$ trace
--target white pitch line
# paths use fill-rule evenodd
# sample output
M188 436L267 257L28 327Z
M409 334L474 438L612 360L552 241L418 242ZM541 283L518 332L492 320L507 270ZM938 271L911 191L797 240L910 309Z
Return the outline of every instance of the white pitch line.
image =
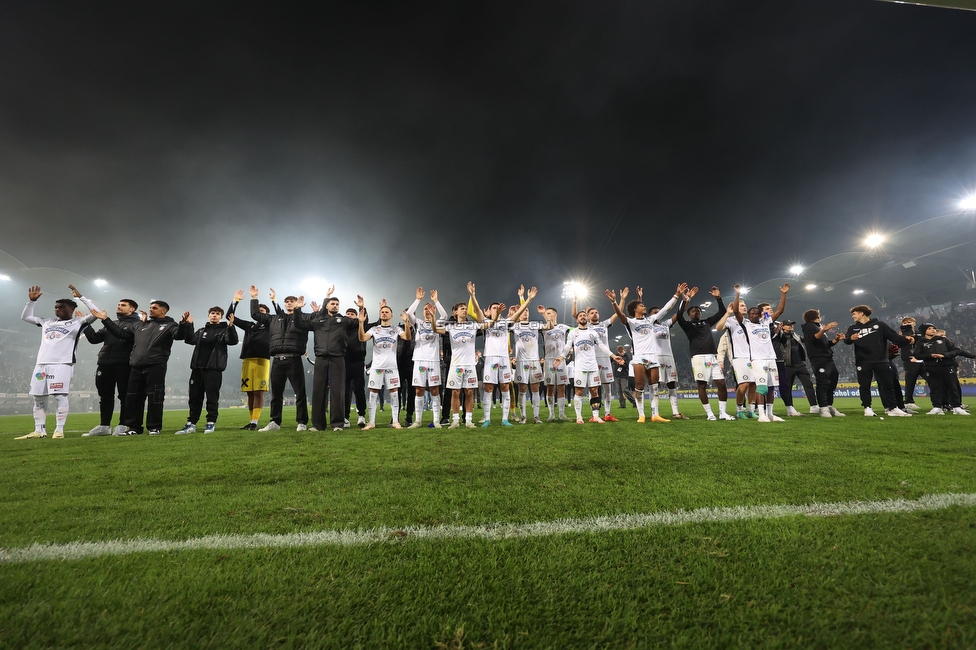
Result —
M916 500L861 501L799 505L746 506L684 510L644 514L627 514L520 524L489 524L481 526L383 527L367 530L345 530L284 534L216 535L180 540L139 539L96 542L74 542L66 544L34 544L21 548L0 548L0 565L50 560L75 560L113 555L190 550L218 550L314 547L319 546L356 546L415 540L460 539L482 539L493 540L540 537L556 535L632 530L706 522L722 522L780 518L793 516L826 517L884 513L904 513L945 509L953 506L976 507L976 493L956 494L926 495Z

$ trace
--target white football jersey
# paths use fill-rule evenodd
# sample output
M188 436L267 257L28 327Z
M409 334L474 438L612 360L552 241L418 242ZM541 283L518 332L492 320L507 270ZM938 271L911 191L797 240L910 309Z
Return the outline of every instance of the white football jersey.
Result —
M41 341L36 360L36 364L74 364L76 360L75 353L79 335L84 327L96 320L95 316L90 314L84 317L65 320L51 319L43 319L33 315L35 301L29 301L23 310L22 319L41 328Z
M373 339L373 346L372 369L386 369L393 370L397 369L396 353L397 347L397 339L403 331L398 324L389 326L378 325L371 328L366 334Z
M509 338L508 333L511 326L511 321L507 319L499 319L485 330L484 357L509 357Z
M456 366L472 366L476 364L475 353L475 344L477 332L481 327L479 323L468 321L460 323L448 322L444 326L451 342L452 350L452 364Z
M538 321L527 321L525 322L518 322L513 325L512 329L515 339L515 356L518 361L539 361L539 331L544 324Z

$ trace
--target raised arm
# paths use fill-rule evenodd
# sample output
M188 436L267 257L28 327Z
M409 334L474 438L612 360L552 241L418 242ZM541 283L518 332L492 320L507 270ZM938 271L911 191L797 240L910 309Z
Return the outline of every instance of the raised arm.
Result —
M787 299L787 294L790 289L790 283L786 283L780 288L780 300L776 309L772 316L772 320L776 320L784 313Z
M611 303L613 310L615 314L622 322L627 323L627 316L623 312L620 306L617 301L616 295L614 290L610 289L606 289L605 294L609 299Z
M517 321L521 315L528 307L537 294L537 287L531 287L528 293L528 297L510 317L513 322ZM520 286L520 302L522 298L521 291L525 288Z
M476 322L482 322L484 319L483 313L475 294L476 288L474 282L468 282L467 286L468 294L472 301L475 308L474 310L474 314L470 314Z

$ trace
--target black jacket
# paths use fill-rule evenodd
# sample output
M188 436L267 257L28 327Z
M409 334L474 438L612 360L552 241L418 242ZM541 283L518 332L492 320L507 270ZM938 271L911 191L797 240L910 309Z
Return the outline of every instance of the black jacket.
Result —
M235 314L234 326L242 330L244 334L240 359L256 358L269 359L271 355L270 348L270 331L267 323L253 322L237 318L236 312L237 300L230 304L227 314Z
M855 323L848 328L844 342L848 344L853 344L855 349L855 365L881 363L889 363L888 348L889 341L901 346L910 345L908 340L884 322L874 318L863 324ZM855 341L850 337L857 332L859 338Z
M795 330L788 334L781 329L772 337L773 344L777 351L778 357L786 366L791 367L803 366L807 357L802 341L800 337Z
M689 339L689 352L691 356L706 355L712 355L717 354L717 347L713 336L712 329L725 313L727 309L720 296L716 300L718 311L708 318L692 321L685 318L684 301L677 313L677 322Z
M969 356L969 354L962 350L946 337L937 335L930 340L921 335L916 341L912 355L917 359L924 362L926 368L954 367L956 363L955 359L959 356ZM941 358L932 358L933 353L943 355Z
M251 299L251 315L255 322L266 325L269 331L269 347L270 355L301 355L306 352L308 340L308 332L297 328L290 315L273 302L274 314L265 314L260 312L258 299Z
M96 331L90 325L83 330L88 342L95 344L99 343L103 344L98 353L97 365L114 366L128 365L133 343L131 339L120 338L114 335L105 327ZM142 323L138 314L134 313L126 316L118 316L114 323L122 329L130 329Z
M214 324L209 322L203 327L188 335L185 339L186 343L194 347L190 362L190 369L216 370L221 371L226 369L228 358L228 345L238 345L239 340L237 330L224 322Z
M341 314L331 315L323 309L319 311L309 314L298 312L292 314L295 325L299 330L314 332L314 356L319 357L345 357L350 332L354 331L358 333L359 323L358 319L349 318Z
M172 317L166 316L158 319L149 318L146 322L138 324L130 329L124 330L115 323L107 319L103 323L106 329L116 337L133 341L133 345L129 360L129 365L134 368L143 368L166 363L170 357L173 340L183 340L193 332L192 324L187 322L177 323Z

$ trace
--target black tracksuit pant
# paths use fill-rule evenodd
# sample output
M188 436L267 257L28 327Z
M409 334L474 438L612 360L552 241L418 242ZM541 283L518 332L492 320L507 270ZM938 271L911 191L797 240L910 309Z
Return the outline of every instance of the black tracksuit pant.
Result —
M811 407L817 405L818 400L810 374L809 370L805 364L797 366L787 366L781 362L777 362L778 366L780 381L779 388L780 396L785 406L793 407L793 393L792 389L795 380L799 380L803 388L808 401Z
M100 424L104 426L110 426L114 409L114 405L117 393L119 402L119 424L123 424L125 419L125 400L128 390L128 384L130 373L129 365L98 365L95 380L96 388L99 396Z
M811 359L810 362L816 382L816 393L817 403L821 408L833 405L834 399L834 394L839 378L839 373L833 360L831 359Z
M317 356L314 368L312 404L311 413L313 427L322 431L330 427L343 427L345 415L349 411L343 411L346 380L345 357L321 357ZM327 410L331 420L331 424L327 419Z
M857 374L861 403L864 408L870 407L872 403L871 386L873 379L877 382L882 403L885 409L896 408L897 403L894 391L894 378L889 362L883 362L862 364L858 367Z
M271 420L280 426L282 423L283 397L286 381L291 384L296 396L296 423L307 425L309 420L308 413L308 401L306 392L305 371L301 355L289 356L273 356L270 377L270 386L272 395L270 416Z
M353 395L355 398L357 414L361 417L365 417L367 404L365 390L365 359L358 357L345 357L345 371L346 387L343 407L344 419L349 417Z
M212 423L217 421L219 404L219 395L222 382L222 371L211 369L192 369L189 382L189 397L188 401L189 413L187 421L195 425L200 418L204 401L206 397L206 422Z
M163 363L140 368L131 368L125 404L125 424L127 428L141 433L143 429L143 416L145 412L145 427L149 430L161 430L163 422L163 408L165 397L165 380L167 365ZM146 405L148 397L148 411Z

